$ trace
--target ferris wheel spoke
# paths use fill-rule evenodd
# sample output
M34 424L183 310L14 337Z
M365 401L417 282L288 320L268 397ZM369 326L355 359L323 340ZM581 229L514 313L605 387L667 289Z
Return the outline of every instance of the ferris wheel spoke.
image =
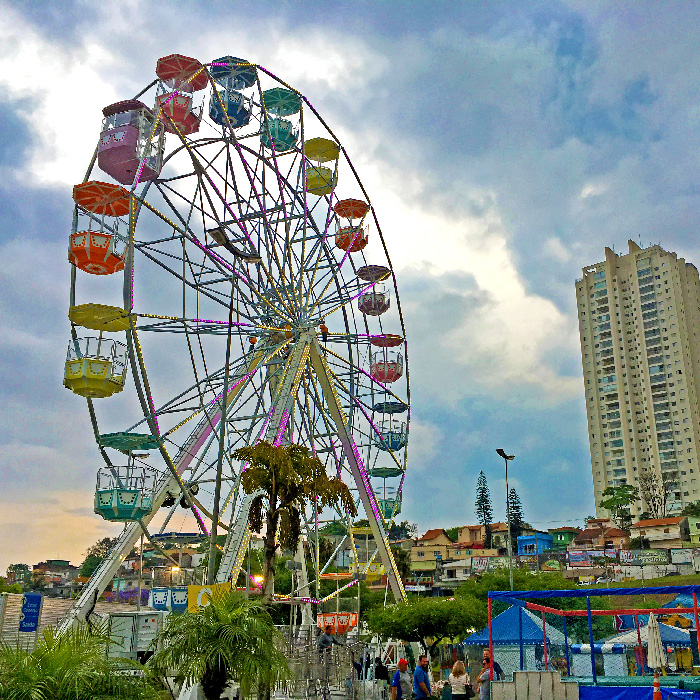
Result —
M392 553L387 543L382 516L373 493L369 477L362 462L357 448L347 427L347 419L343 414L340 402L337 397L329 369L316 339L312 341L310 358L328 404L345 453L350 466L376 541L381 550L382 559L385 565L394 594L397 599L405 599L405 594Z
M210 259L217 263L220 271L234 274L250 288L251 292L271 308L271 304L257 293L255 285L248 275L236 271L232 265L225 263L223 259L216 255L212 249L201 244L189 226L189 223L182 218L177 209L163 190L158 181L154 182L164 200L183 224L184 228L177 227L171 220L148 203L144 201L147 207L195 245ZM219 228L221 224L216 218L207 212L202 204L197 209L203 217L207 216L211 217L211 222ZM176 190L171 189L172 193L179 197L184 196ZM201 194L201 179L198 179L197 190ZM209 199L212 209L214 208Z
M206 177L211 187L215 190L225 209L229 216L233 217L234 222L253 248L257 253L257 249L246 227L246 222L239 220L224 196L220 192L207 172L203 170L199 175ZM267 218L265 204L255 186L255 179L245 159L241 160L248 177L253 196L257 202L258 208L262 215L263 225L266 231L269 225ZM284 301L279 293L269 269L262 261L260 265L270 285L277 293L278 299L286 309L288 314L292 313L291 309ZM276 246L270 246L269 249L274 257L283 281L285 277L283 268L276 257ZM210 205L213 211L216 211L213 204L209 198ZM287 302L291 300L287 296ZM221 225L220 221L217 225Z

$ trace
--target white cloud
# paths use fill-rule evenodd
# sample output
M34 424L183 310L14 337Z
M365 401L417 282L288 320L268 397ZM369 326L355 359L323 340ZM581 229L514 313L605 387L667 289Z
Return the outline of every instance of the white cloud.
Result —
M410 469L421 470L425 469L437 452L444 437L443 431L437 426L431 423L425 422L419 419L412 419L410 426Z
M108 73L116 64L98 39L100 32L94 32L78 46L46 41L22 15L7 5L0 5L0 85L8 100L17 104L18 114L26 120L33 136L36 140L26 167L20 169L24 176L33 178L36 184L67 184L79 181L96 145L102 107L117 100L114 87L96 68Z
M604 184L600 183L586 183L582 189L580 195L580 199L585 199L591 197L598 196L606 192L607 188Z
M571 259L571 253L564 245L560 239L556 237L551 237L545 243L545 249L548 254L558 262L565 263Z

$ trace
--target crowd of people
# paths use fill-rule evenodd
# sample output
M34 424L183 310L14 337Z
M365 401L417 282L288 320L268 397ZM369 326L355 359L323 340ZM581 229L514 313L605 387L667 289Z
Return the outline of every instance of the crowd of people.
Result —
M433 694L433 690L428 671L429 665L427 656L421 655L412 677L408 671L408 661L403 658L398 661L398 670L394 675L391 682L391 700L429 700ZM472 681L467 671L464 662L458 660L454 664L448 680L453 700L467 700L476 696L477 691L480 700L489 700L490 696L491 665L488 651L484 651L481 667ZM493 674L496 679L503 679L504 675L500 665L494 660L493 667Z
M366 650L356 659L355 654L351 652L352 663L358 680L367 680L384 681L391 689L391 700L429 700L433 695L433 687L430 679L428 658L424 654L419 656L417 665L412 675L408 669L409 665L405 657L398 660L398 669L390 679L388 669L380 657L375 657L373 663L370 652ZM453 700L467 700L478 696L479 700L490 700L491 662L488 650L484 650L481 665L471 679L463 661L458 660L454 663L448 680ZM317 643L319 654L323 657L334 644L343 645L332 633L330 625L318 638ZM504 673L498 662L493 660L493 679L504 680Z

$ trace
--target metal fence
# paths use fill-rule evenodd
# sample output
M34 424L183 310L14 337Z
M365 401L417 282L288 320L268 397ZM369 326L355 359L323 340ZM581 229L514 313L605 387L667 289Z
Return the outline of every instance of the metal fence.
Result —
M356 640L339 637L340 645L334 645L327 651L318 651L316 637L317 629L306 627L278 627L284 639L280 651L284 653L294 678L281 684L275 690L275 697L281 700L285 698L309 700L315 699L378 700L388 700L388 691L386 682L359 678L360 674L353 664L353 660L358 663L365 653L369 652L372 659L375 653L371 647Z

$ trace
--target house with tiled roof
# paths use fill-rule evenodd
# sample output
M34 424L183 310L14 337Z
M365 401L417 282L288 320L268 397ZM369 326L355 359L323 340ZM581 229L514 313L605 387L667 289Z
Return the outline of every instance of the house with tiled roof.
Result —
M457 539L458 543L467 545L472 548L483 548L486 532L485 527L480 524L475 525L466 525L459 528Z
M633 524L630 529L631 537L641 537L649 541L649 548L667 548L682 547L690 541L688 518L684 516L679 516L659 519L651 519L641 520Z
M596 526L598 527L588 527L577 534L568 546L568 550L591 549L623 549L628 548L630 536L628 532L616 527Z
M553 539L552 549L556 551L565 551L570 543L572 542L577 535L581 533L581 528L569 526L563 526L565 527L553 528L548 529L549 534L551 534Z
M437 568L437 563L447 560L448 556L448 548L455 544L448 536L443 528L429 529L424 535L416 540L411 549L411 571L435 571Z

